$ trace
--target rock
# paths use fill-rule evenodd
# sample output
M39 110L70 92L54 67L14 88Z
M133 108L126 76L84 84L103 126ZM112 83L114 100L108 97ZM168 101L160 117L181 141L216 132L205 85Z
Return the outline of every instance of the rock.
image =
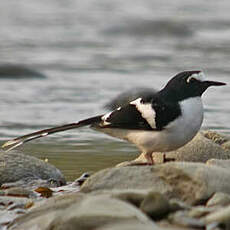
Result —
M35 198L36 196L34 192L29 190L25 188L17 187L12 187L14 188L4 189L0 190L0 196L11 196L20 197Z
M230 169L230 160L223 160L215 159L211 159L207 161L206 164L208 165L212 165L224 168L226 169Z
M5 64L7 65L0 65L0 78L15 79L33 78L45 78L47 77L43 74L37 71L25 66L21 65L9 64Z
M184 161L201 162L205 162L210 159L212 158L219 159L230 159L230 151L225 149L219 144L223 138L220 136L218 140L217 135L215 132L216 137L211 139L207 137L212 137L213 132L211 131L202 131L204 132L199 132L193 139L193 140L188 143L184 146L177 150L172 152L166 153L166 161L168 157L169 158L175 159L177 161Z
M155 163L161 163L169 161L177 161L198 162L205 162L208 160L213 158L218 159L230 159L230 150L228 149L223 148L219 143L223 143L223 138L221 135L218 140L218 136L215 132L215 138L209 139L210 138L214 135L212 131L206 131L202 132L199 132L193 139L193 140L188 143L184 146L174 151L169 152L165 153L165 157L164 158L162 153L155 153L153 154L153 158ZM118 167L132 165L137 163L138 162L146 162L146 160L142 153L139 157L132 161L128 162L124 162L117 165Z
M222 135L214 131L208 130L209 131L204 131L202 132L205 138L206 137L208 139L209 139L215 143L223 146L229 139L229 137Z
M95 229L96 230L141 230L161 230L161 228L160 227L156 227L154 224L150 223L146 224L147 223L141 223L137 221L133 220L134 221L123 221L119 223L115 223L106 225ZM167 229L170 230L172 229Z
M206 205L209 207L210 206L223 206L230 205L230 196L229 194L221 193L223 192L218 192L214 194L208 201Z
M34 204L34 205L27 214L20 217L14 220L10 225L11 229L46 229L46 228L51 221L57 216L59 212L61 212L74 203L78 204L81 200L82 201L85 195L80 193L76 193L78 194L68 194L66 195L53 197Z
M48 181L48 180L52 181L56 181L59 186L66 183L65 179L62 173L57 168L50 164L31 156L25 155L18 152L0 152L0 185L7 183L16 182L21 180L24 182L19 185L27 184L34 180L39 180L39 179Z
M203 230L205 226L205 222L197 218L189 217L188 212L189 211L179 211L173 214L170 214L168 220L169 218L170 223L175 224L180 226L189 227L202 228Z
M171 212L174 212L180 210L187 210L191 209L191 206L183 202L178 199L171 199L169 200L170 208Z
M152 96L157 92L154 89L150 88L135 88L133 89L128 90L125 92L120 94L106 104L105 107L106 108L110 110L113 110L118 108L119 107L126 105L130 102L140 97L144 97L144 98Z
M58 200L53 201L53 198L51 198L46 202L49 204L44 204L44 202L42 206L33 209L28 213L14 221L14 225L12 225L10 229L38 229L42 230L49 229L55 230L68 229L68 230L75 229L81 229L88 230L108 224L113 223L124 221L130 221L135 220L141 223L152 224L153 228L155 226L153 222L148 219L143 213L132 205L117 199L101 195L95 196L91 196L89 195L85 196L81 194L76 194L69 196L63 195L62 198L61 203L57 202Z
M188 216L194 218L199 218L205 216L210 213L217 210L215 209L217 208L209 207L201 206L198 206L194 207L190 210L188 212Z
M182 223L183 224L173 223L167 219L163 219L163 220L157 222L158 226L165 230L196 230L201 228L197 226L196 227L186 226L182 225L184 224ZM215 229L210 229L213 230ZM217 230L216 228L215 230Z
M85 182L81 188L81 191L86 193L94 191L109 190L125 190L142 191L146 194L151 191L160 193L167 196L169 198L177 198L189 204L198 204L206 201L216 192L222 192L230 194L230 185L228 182L230 175L230 171L219 167L211 166L202 163L182 162L171 162L168 163L151 166L138 167L138 166L114 168L102 170L92 176Z
M203 218L203 222L204 220L206 224L208 224L217 223L226 225L226 228L224 229L229 229L230 225L230 206L227 206L227 207L217 210L217 211L210 214Z
M159 193L154 192L150 192L145 198L142 202L140 206L140 209L149 216L153 219L156 220L161 219L170 212L170 206L169 202L164 196Z
M230 148L230 141L229 140L227 141L226 142L222 144L222 147L229 150Z
M5 209L10 210L17 208L21 208L25 209L31 207L33 204L33 200L31 199L26 198L22 197L5 196L0 196L0 206L4 206Z
M126 192L117 192L117 194L114 194L110 196L116 198L117 198L123 201L125 201L132 204L137 207L140 207L141 203L145 198L145 195L143 193L139 193L130 191L130 192L128 191Z

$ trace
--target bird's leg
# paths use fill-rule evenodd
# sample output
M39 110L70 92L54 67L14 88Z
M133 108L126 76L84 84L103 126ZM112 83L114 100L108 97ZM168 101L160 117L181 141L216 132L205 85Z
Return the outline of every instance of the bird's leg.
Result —
M130 166L142 166L153 165L154 163L152 156L152 153L148 152L142 152L139 156L139 157L134 160L125 162L123 162L117 165L117 167Z
M144 156L147 161L146 164L149 165L153 165L154 163L153 157L152 154L154 153L144 153Z

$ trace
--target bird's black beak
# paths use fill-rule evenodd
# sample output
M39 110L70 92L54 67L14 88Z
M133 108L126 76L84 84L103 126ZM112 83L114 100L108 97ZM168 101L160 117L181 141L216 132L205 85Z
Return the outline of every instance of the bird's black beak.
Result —
M205 83L206 88L210 87L211 86L221 86L226 85L226 83L214 81L203 81L204 85Z

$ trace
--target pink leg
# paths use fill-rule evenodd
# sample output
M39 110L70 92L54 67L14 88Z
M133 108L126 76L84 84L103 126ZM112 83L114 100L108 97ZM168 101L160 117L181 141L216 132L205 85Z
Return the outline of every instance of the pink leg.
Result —
M154 163L153 157L152 154L154 153L149 153L151 154L148 153L144 154L144 155L147 161L146 164L149 165L153 165Z
M144 153L146 152L142 153L139 157L132 161L128 162L125 163L125 162L118 165L119 166L142 166L153 165L154 163L154 161L152 157L152 153Z
M139 161L139 159L135 159L137 160L131 164L134 165L142 165L144 166L149 165L153 165L154 163L153 156L152 158L152 153L141 153L143 154L145 159L147 160L145 161L144 162L142 158L142 161Z

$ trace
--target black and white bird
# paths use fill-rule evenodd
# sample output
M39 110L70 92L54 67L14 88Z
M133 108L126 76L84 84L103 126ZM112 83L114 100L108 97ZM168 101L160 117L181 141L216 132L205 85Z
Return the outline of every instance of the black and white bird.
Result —
M209 86L222 86L226 83L205 80L204 72L198 71L185 71L179 73L170 80L163 89L156 93L142 98L138 98L127 105L118 108L111 112L101 115L93 117L77 122L39 131L16 138L5 143L2 147L10 150L28 141L49 135L54 133L89 125L93 128L114 137L129 141L137 146L141 150L145 157L148 164L153 164L152 154L155 152L166 152L174 150L188 143L196 134L200 129L203 119L203 106L201 96Z

